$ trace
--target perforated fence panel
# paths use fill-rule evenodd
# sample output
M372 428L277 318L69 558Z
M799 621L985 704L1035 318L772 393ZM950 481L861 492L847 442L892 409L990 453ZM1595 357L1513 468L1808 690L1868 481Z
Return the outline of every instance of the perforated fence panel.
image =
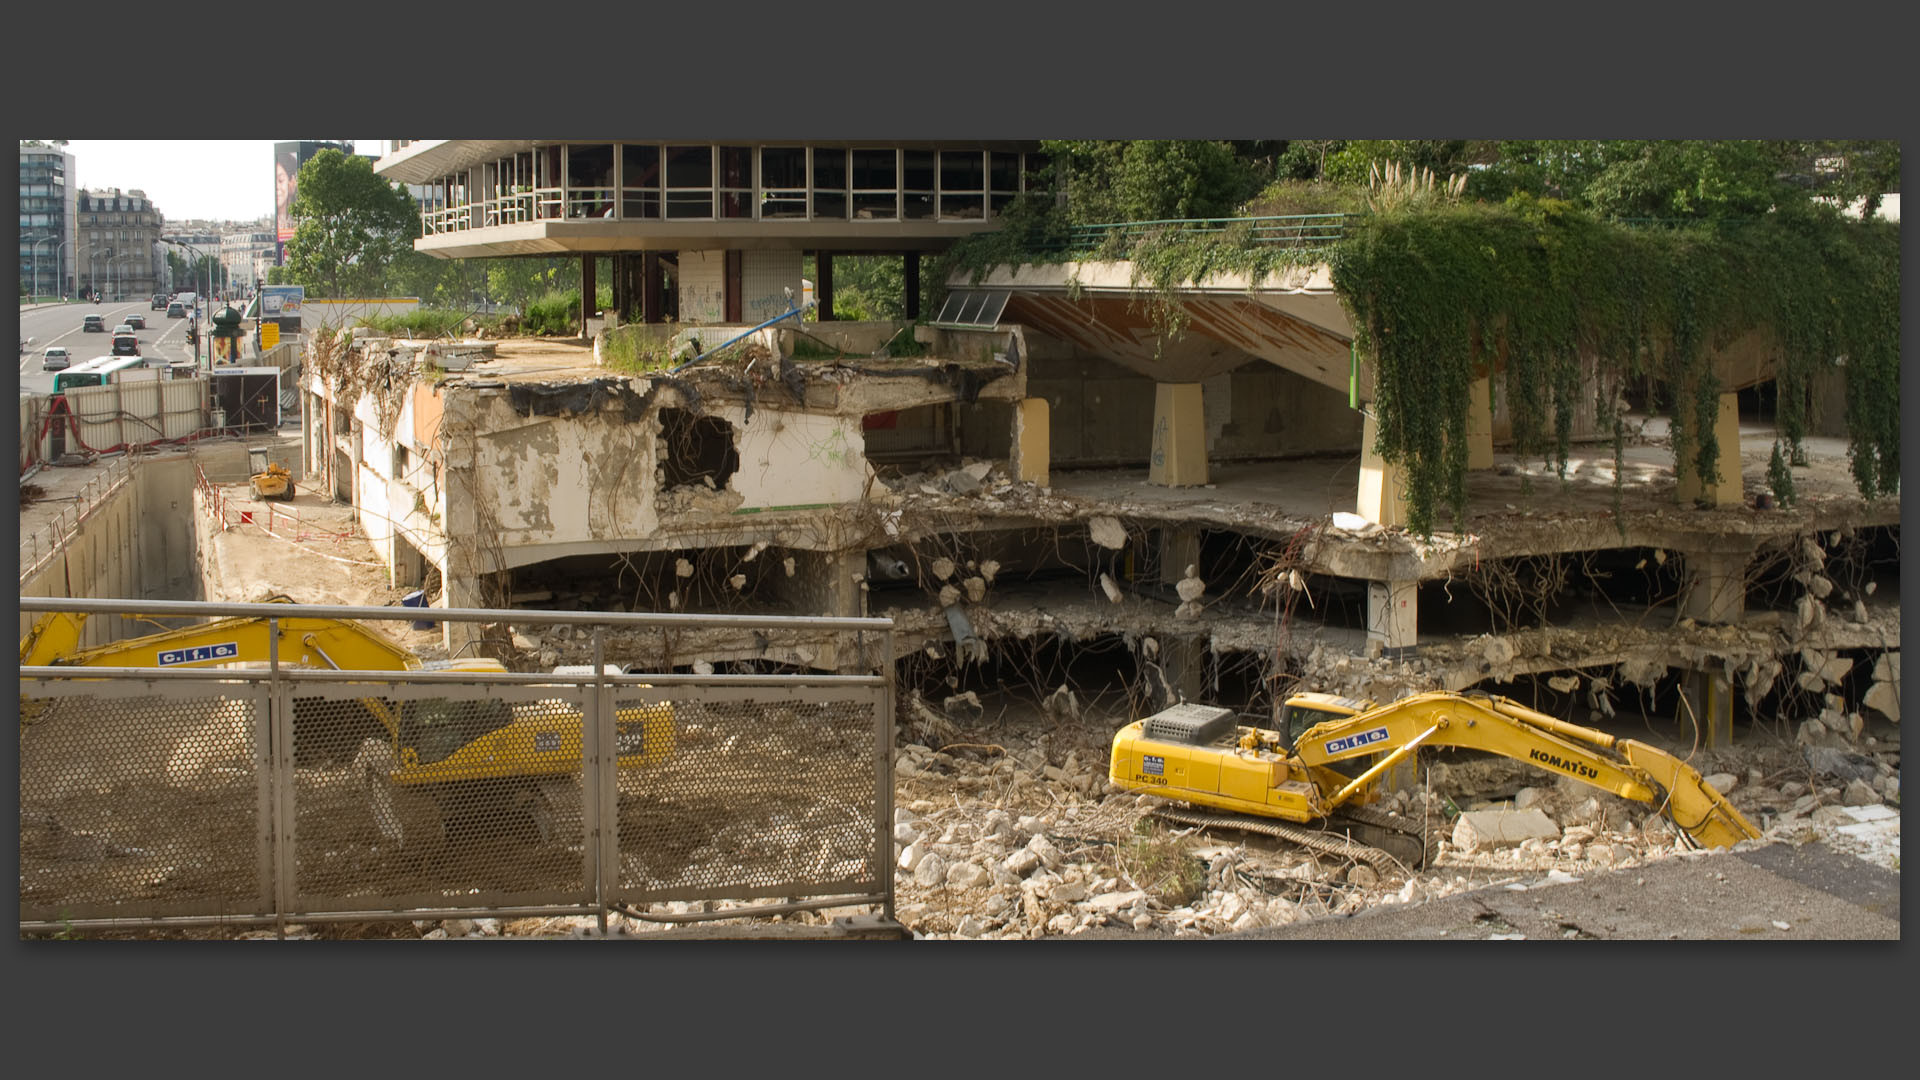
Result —
M292 690L292 908L303 913L397 908L590 905L596 900L582 783L582 719L589 711L591 689L578 686L468 688L394 683L375 691L336 684Z
M748 688L681 687L672 699L673 752L662 764L619 771L616 898L632 903L663 899L792 897L877 892L885 886L885 860L892 854L884 826L890 765L876 740L876 720L883 712L885 688L838 687ZM665 698L655 693L621 699L626 706Z
M20 775L20 918L25 921L267 915L273 910L270 847L265 829L269 776L263 751L268 694L259 685L167 682L156 695L147 686L23 679Z

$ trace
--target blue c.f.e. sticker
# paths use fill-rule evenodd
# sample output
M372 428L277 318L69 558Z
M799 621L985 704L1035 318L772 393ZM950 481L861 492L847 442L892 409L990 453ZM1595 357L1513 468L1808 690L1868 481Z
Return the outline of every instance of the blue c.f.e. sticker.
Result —
M1326 754L1333 755L1352 749L1388 740L1389 734L1387 727L1379 727L1332 740L1324 744Z
M1143 755L1143 769L1145 773L1152 775L1164 775L1164 757L1157 755Z

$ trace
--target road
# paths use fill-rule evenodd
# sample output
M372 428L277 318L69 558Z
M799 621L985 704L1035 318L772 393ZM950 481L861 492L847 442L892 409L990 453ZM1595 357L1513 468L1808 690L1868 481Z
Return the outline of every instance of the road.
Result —
M20 316L20 337L34 339L28 351L20 356L21 391L36 393L51 393L54 373L42 370L44 349L56 345L66 347L74 364L111 353L111 329L134 313L146 318L147 328L135 331L143 357L182 362L192 358L186 340L187 318L167 318L164 310L152 310L148 297L117 303L77 303L22 309ZM107 333L85 333L81 328L85 315L100 314L106 322ZM202 330L206 330L203 307Z

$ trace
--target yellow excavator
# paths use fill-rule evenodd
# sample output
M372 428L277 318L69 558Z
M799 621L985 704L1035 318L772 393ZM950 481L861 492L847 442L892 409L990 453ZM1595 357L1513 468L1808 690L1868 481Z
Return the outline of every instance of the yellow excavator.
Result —
M578 710L552 702L509 705L499 700L422 699L397 702L365 697L356 703L294 700L295 765L337 764L351 755L351 772L362 784L377 826L386 839L407 846L439 843L457 818L496 816L501 802L529 814L543 840L551 834L555 805L569 799L564 787L580 770L582 720ZM485 658L427 662L374 627L357 621L290 615L271 621L263 616L234 617L127 639L88 649L78 648L86 614L54 612L41 616L21 643L21 666L197 668L265 665L276 637L281 666L354 671L442 671L494 673L507 671L499 661ZM624 769L657 765L673 752L672 705L621 708L616 714L617 766ZM38 715L37 703L22 702L22 730Z
M1230 709L1180 704L1122 728L1113 738L1109 777L1116 786L1188 804L1190 808L1163 807L1159 816L1190 824L1228 826L1278 836L1317 850L1353 856L1387 870L1425 865L1433 847L1419 825L1372 809L1383 777L1422 746L1464 748L1489 752L1653 806L1702 846L1726 847L1761 834L1687 763L1655 747L1558 720L1503 697L1437 691L1417 694L1385 705L1320 693L1298 693L1285 700L1277 730L1237 725Z
M249 448L249 488L254 498L288 501L295 496L295 484L287 467L268 461L268 451L264 448Z

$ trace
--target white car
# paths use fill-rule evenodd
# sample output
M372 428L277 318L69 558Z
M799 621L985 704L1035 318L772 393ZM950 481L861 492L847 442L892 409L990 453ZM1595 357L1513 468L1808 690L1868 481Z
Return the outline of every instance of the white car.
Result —
M70 365L70 358L68 352L64 347L55 346L47 348L43 354L43 371L57 371L67 369Z

